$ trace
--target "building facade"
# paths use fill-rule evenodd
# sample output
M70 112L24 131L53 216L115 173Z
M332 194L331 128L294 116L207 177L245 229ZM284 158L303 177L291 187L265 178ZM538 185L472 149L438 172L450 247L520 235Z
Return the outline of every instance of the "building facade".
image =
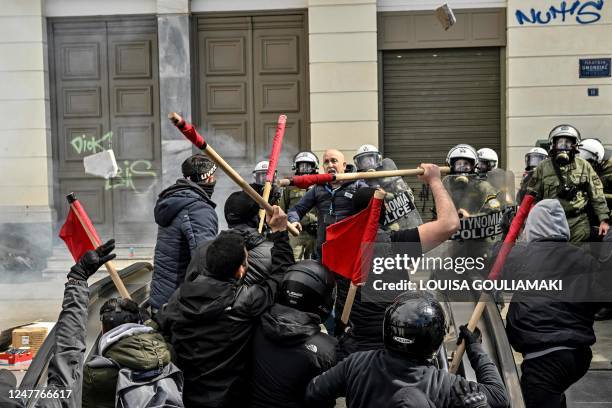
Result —
M0 170L0 249L0 258L15 249L36 249L49 255L59 244L55 237L68 209L64 195L74 190L103 237L115 236L124 254L149 256L156 237L152 211L157 194L180 176L180 164L193 150L165 117L175 110L196 124L215 148L248 179L254 163L268 156L278 114L287 113L288 121L279 174L289 173L293 153L306 148L320 155L326 148L340 148L350 161L357 147L365 143L375 144L402 169L426 161L442 164L449 148L460 142L499 151L502 166L521 176L524 153L558 123L573 123L583 134L612 144L612 83L609 75L612 44L612 7L609 1L457 0L452 5L458 22L446 32L433 15L438 2L427 0L108 0L3 0L0 9ZM85 175L81 158L106 148L114 149L121 174L111 181ZM217 202L235 188L221 175ZM581 77L580 65L592 65L599 77ZM222 201L217 209L222 219Z

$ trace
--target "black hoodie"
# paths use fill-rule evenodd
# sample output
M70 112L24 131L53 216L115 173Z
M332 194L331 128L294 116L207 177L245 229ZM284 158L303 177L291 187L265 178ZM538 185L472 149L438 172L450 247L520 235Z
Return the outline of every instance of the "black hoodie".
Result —
M179 179L176 184L166 189L160 194L154 210L155 221L159 225L158 230L154 261L154 270L151 288L150 304L158 310L182 283L185 279L186 270L191 258L191 252L199 245L209 240L214 239L218 231L218 219L214 209L215 205L201 187L186 179Z
M293 256L286 232L277 232L270 235L274 245L272 249L272 268L270 276L259 283L251 286L240 284L234 279L221 280L212 276L203 268L193 281L187 281L173 294L168 303L156 316L162 332L169 337L177 355L177 364L184 374L185 384L183 398L186 407L240 407L248 393L245 393L248 373L247 365L250 359L252 332L260 317L273 303L278 286L287 268L294 263Z
M307 313L276 303L268 312L263 315L254 335L253 348L251 384L251 400L250 407L273 408L273 407L296 408L304 407L304 394L310 380L335 365L335 355L336 339L320 332L320 317L314 314Z

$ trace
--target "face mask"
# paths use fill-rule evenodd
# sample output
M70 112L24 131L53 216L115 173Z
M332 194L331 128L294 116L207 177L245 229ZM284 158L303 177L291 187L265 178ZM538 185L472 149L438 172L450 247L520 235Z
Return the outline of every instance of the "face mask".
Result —
M456 174L468 174L472 172L473 168L473 167L469 160L459 159L454 162L453 167L453 172Z
M570 163L571 159L571 156L569 152L563 151L558 151L555 156L555 160L560 166L564 166Z
M197 184L205 191L209 198L212 198L212 194L213 195L216 183L216 179L214 182L210 183L198 182Z

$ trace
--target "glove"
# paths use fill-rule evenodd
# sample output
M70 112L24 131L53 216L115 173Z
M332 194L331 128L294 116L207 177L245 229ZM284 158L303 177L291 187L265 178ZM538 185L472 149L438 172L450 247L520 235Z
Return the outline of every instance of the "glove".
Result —
M462 405L460 406L467 408L488 408L489 406L486 396L478 390L478 387L476 383L469 381L457 375L457 381L453 385L453 390L457 398L461 401Z
M92 275L105 263L115 258L116 254L111 253L115 247L115 242L113 238L107 242L94 250L87 251L71 269L68 275L68 279L71 279L85 281Z
M482 336L480 331L476 326L474 332L470 331L467 327L467 325L460 326L460 331L457 342L457 345L459 345L463 339L465 341L466 347L472 344L477 343L482 343Z
M343 323L339 318L335 323L334 332L334 336L340 338L344 336L349 334L352 330L353 329L352 322L349 320L347 324Z

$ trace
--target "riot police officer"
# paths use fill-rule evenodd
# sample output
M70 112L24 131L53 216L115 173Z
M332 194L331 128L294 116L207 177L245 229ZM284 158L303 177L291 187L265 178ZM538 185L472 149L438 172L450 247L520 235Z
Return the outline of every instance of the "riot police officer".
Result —
M608 230L609 211L606 202L601 181L589 163L585 160L576 156L580 139L580 133L574 126L564 124L554 127L549 134L549 158L540 163L534 172L533 176L528 185L527 192L535 196L537 200L555 198L559 200L565 212L571 234L570 242L579 242L588 240L590 236L590 225L587 213L587 206L591 206L593 213L599 224L599 235L605 235Z
M492 149L488 148L482 148L477 151L478 160L477 171L480 174L485 175L493 170L498 168L498 156L496 152Z
M443 179L443 184L452 197L456 207L463 216L467 216L489 210L500 210L501 204L497 196L498 192L488 181L476 177L476 167L478 163L478 154L474 148L467 144L459 144L449 150L446 161L451 169L451 174Z
M423 223L422 219L415 205L414 194L412 190L406 183L402 177L384 177L386 178L369 179L365 182L370 186L376 188L382 188L385 192L385 203L387 218L385 219L384 228L389 230L396 231L408 228L414 228ZM356 153L353 158L357 172L374 171L397 170L397 167L391 158L383 158L378 150L374 145L366 144L358 148Z
M317 210L315 207L303 216L300 222L303 228L298 236L290 236L290 244L292 248L296 262L302 259L310 259L313 255L316 242L316 238L318 226L317 221ZM313 153L309 151L303 151L296 154L293 163L293 169L296 175L301 175L314 174L318 173L319 162L317 156ZM279 205L283 210L288 212L290 208L294 207L304 195L307 190L292 186L284 188Z
M517 203L520 204L526 193L528 184L532 177L535 169L542 161L548 158L548 154L546 150L540 147L534 147L528 151L525 155L525 171L523 174L519 191L517 194Z
M579 151L578 156L588 161L591 165L601 180L607 204L609 209L612 209L612 157L606 157L606 151L604 147L598 139L584 139L578 147Z

